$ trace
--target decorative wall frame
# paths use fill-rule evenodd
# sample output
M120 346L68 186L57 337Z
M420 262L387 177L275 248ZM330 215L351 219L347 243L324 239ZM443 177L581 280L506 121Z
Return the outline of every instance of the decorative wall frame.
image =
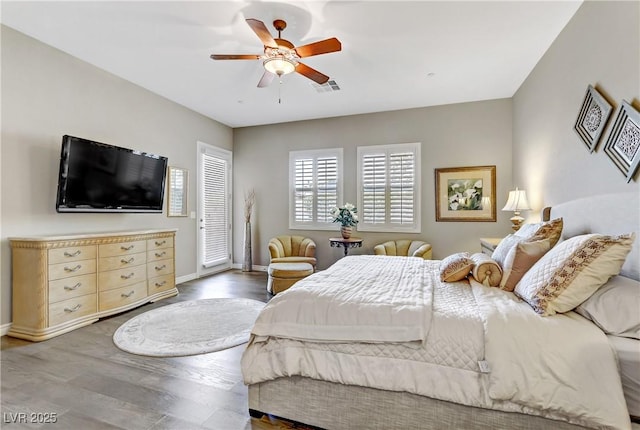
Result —
M188 189L188 170L181 168L169 166L167 171L168 179L168 191L167 214L168 217L184 217L188 216L188 207L187 203Z
M436 222L447 221L464 222L468 221L479 222L496 222L496 166L475 166L469 167L439 168L435 170Z
M575 124L574 128L585 144L590 152L594 151L605 128L612 111L612 106L608 102L593 86L589 85L581 108Z
M629 102L623 101L604 148L605 152L624 175L627 182L630 182L634 177L640 163L640 114Z

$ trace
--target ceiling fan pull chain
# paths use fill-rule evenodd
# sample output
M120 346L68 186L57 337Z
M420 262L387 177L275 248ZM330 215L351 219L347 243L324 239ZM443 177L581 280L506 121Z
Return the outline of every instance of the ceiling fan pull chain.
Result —
M280 74L279 78L278 95L278 103L281 104L281 91L282 81L282 77Z

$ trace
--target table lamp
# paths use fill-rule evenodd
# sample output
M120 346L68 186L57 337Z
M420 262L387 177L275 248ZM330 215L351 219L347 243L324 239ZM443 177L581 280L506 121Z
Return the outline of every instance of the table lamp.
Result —
M502 211L514 211L514 216L510 220L512 223L512 228L515 232L520 228L524 218L520 216L520 211L531 210L524 190L519 190L516 186L516 189L509 192L508 200Z

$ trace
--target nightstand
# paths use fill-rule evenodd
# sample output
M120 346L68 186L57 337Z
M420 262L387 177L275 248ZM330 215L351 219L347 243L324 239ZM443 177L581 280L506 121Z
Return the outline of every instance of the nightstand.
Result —
M487 255L491 256L493 252L499 243L501 242L502 238L480 238L481 252Z

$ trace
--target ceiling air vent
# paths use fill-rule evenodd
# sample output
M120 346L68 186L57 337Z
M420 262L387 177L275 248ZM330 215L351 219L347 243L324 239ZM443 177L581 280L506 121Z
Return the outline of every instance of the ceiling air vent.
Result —
M322 93L338 91L340 90L340 88L336 82L335 80L330 80L325 83L321 85L318 84L314 82L311 82L311 85L315 88L318 93Z

